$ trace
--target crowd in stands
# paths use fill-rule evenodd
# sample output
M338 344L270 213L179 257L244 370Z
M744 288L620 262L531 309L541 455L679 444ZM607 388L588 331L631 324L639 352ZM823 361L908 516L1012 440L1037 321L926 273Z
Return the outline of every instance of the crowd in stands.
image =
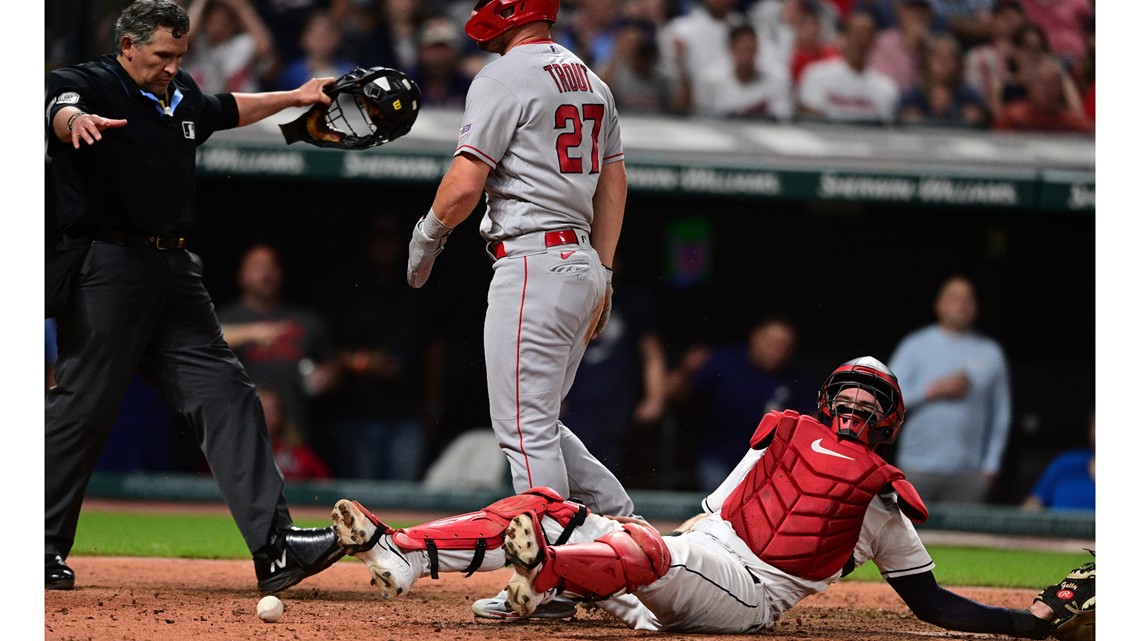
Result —
M622 113L762 119L775 122L824 121L1005 130L1094 133L1095 125L1095 0L563 0L554 38L576 52L610 84ZM488 59L462 31L473 4L470 0L185 0L193 21L193 40L184 66L207 91L253 91L292 87L311 76L338 76L355 66L387 66L404 70L422 86L424 105L462 109L467 84ZM47 56L49 69L111 49L109 15L116 13L115 2L90 2L77 12L64 0L48 0Z

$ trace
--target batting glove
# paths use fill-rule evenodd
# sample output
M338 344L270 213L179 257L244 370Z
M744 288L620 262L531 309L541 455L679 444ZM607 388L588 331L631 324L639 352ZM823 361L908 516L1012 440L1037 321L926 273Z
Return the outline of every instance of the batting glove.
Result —
M430 210L427 214L418 221L413 230L409 246L409 253L407 273L407 282L414 288L420 288L426 283L430 275L435 259L443 249L445 243L453 228L446 225L435 215L434 211Z

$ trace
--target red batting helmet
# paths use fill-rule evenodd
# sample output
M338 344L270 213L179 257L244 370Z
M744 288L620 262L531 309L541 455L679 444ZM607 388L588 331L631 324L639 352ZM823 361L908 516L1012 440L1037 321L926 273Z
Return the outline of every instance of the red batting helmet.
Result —
M480 44L484 43L498 36L509 29L533 22L540 21L556 22L559 6L559 0L481 0L474 6L474 15L467 21L465 29L467 35Z
M878 444L891 444L896 440L905 416L905 408L900 388L896 377L886 365L873 357L865 356L843 363L826 378L820 390L817 405L822 421L831 423L837 430L839 436L857 440L872 447ZM872 413L856 406L835 402L839 393L848 389L859 389L870 393L878 404L881 411ZM843 427L836 424L835 416L848 418Z

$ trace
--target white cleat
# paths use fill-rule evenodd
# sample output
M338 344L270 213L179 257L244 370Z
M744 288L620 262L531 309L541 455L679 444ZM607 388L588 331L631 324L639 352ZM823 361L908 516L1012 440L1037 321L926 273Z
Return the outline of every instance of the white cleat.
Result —
M519 617L530 617L542 606L552 602L557 594L557 587L542 592L536 591L531 581L540 573L545 555L542 543L539 539L542 535L537 529L530 516L525 514L521 514L514 517L504 532L504 550L507 560L513 567L515 572L508 583L506 596L507 604Z
M332 515L334 525L340 545L350 554L364 562L371 576L371 584L380 590L382 598L388 599L403 595L413 586L416 577L412 566L386 533L380 532L378 537L379 521L357 502L342 499L336 503Z
M338 537L338 542L347 553L353 554L370 549L374 544L373 539L378 528L374 517L357 502L345 499L337 500L332 513L333 525Z
M472 612L479 618L500 620L520 618L519 612L512 608L508 600L508 590L504 589L497 596L475 600L471 607ZM566 619L574 616L577 611L577 603L563 596L557 596L552 600L537 607L528 617L536 619Z

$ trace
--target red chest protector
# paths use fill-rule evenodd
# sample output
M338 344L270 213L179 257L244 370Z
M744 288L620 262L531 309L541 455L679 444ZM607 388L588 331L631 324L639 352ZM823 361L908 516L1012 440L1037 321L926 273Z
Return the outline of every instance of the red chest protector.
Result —
M839 439L831 429L812 418L788 410L765 415L750 442L754 449L769 448L724 503L720 512L760 559L789 574L811 580L824 580L841 570L854 551L868 505L884 489L898 491L900 507L913 522L923 523L929 515L917 492L898 469L890 465L861 443Z

